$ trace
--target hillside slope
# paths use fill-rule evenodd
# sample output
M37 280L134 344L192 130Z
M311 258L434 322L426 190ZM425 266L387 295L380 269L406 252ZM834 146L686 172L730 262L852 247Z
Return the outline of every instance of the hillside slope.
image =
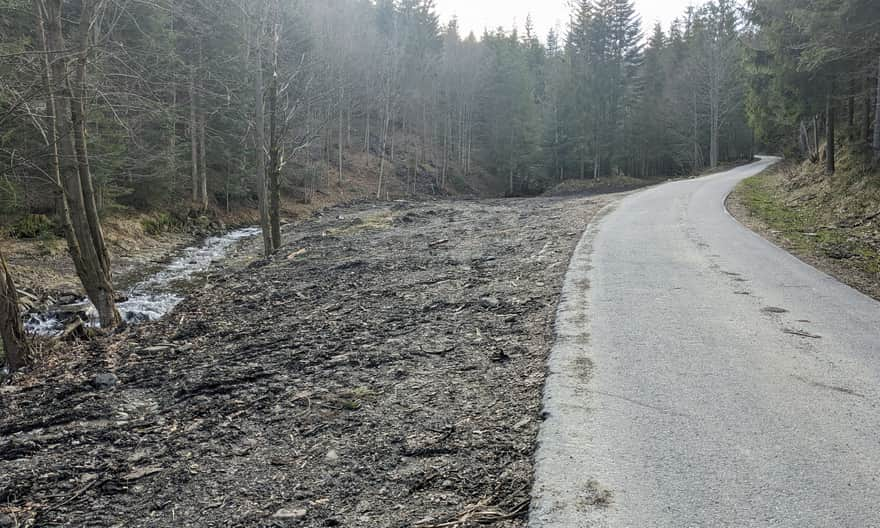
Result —
M867 152L844 147L839 156L837 173L826 175L821 165L808 162L801 164L785 163L763 174L743 182L727 202L731 212L745 224L809 263L867 294L880 299L880 172L869 163Z

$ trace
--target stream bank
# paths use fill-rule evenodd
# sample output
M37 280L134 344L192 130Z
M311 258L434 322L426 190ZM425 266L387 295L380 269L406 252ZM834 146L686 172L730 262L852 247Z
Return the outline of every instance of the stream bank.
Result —
M117 302L119 312L125 324L135 324L156 321L165 315L184 299L192 288L194 277L227 258L227 253L243 241L259 234L261 229L250 227L233 230L221 235L209 236L199 243L175 252L170 261L154 272L144 273L145 277L130 286L124 286L116 292L121 295ZM65 332L65 328L70 326L71 319L77 322L83 320L88 326L97 326L98 315L93 305L86 298L72 294L64 294L56 298L48 296L49 302L37 304L25 314L25 329L28 333L43 336L55 336Z
M333 208L285 232L283 248L275 258L262 260L257 239L222 266L211 270L194 293L162 320L88 343L74 344L45 358L45 367L0 389L0 511L16 521L30 526L241 526L464 527L486 522L502 528L525 527L545 371L562 281L573 249L596 212L616 197L588 197L363 205Z

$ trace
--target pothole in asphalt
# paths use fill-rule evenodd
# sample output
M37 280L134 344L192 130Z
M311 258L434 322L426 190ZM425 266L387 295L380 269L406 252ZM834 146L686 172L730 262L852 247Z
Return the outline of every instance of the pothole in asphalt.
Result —
M771 314L782 314L790 312L786 309L778 307L770 306L768 306L761 309L761 312Z

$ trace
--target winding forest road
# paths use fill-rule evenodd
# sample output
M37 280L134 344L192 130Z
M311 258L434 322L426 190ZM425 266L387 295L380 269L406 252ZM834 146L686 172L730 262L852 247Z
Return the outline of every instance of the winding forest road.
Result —
M775 160L769 159L706 178L670 183L626 197L584 238L570 268L557 324L559 340L552 354L545 403L547 419L542 426L530 527L846 527L880 527L880 304L809 266L743 227L724 209L724 199L738 182L763 170Z

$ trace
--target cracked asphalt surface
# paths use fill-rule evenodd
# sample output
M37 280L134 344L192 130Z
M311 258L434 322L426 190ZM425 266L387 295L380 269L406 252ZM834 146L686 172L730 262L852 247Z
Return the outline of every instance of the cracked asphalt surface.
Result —
M531 527L880 527L880 333L880 304L809 266L743 227L725 211L724 199L738 182L761 171L776 160L768 159L706 178L670 183L628 196L586 235L572 263L556 327L560 338L552 355L544 408L549 415L541 428Z

